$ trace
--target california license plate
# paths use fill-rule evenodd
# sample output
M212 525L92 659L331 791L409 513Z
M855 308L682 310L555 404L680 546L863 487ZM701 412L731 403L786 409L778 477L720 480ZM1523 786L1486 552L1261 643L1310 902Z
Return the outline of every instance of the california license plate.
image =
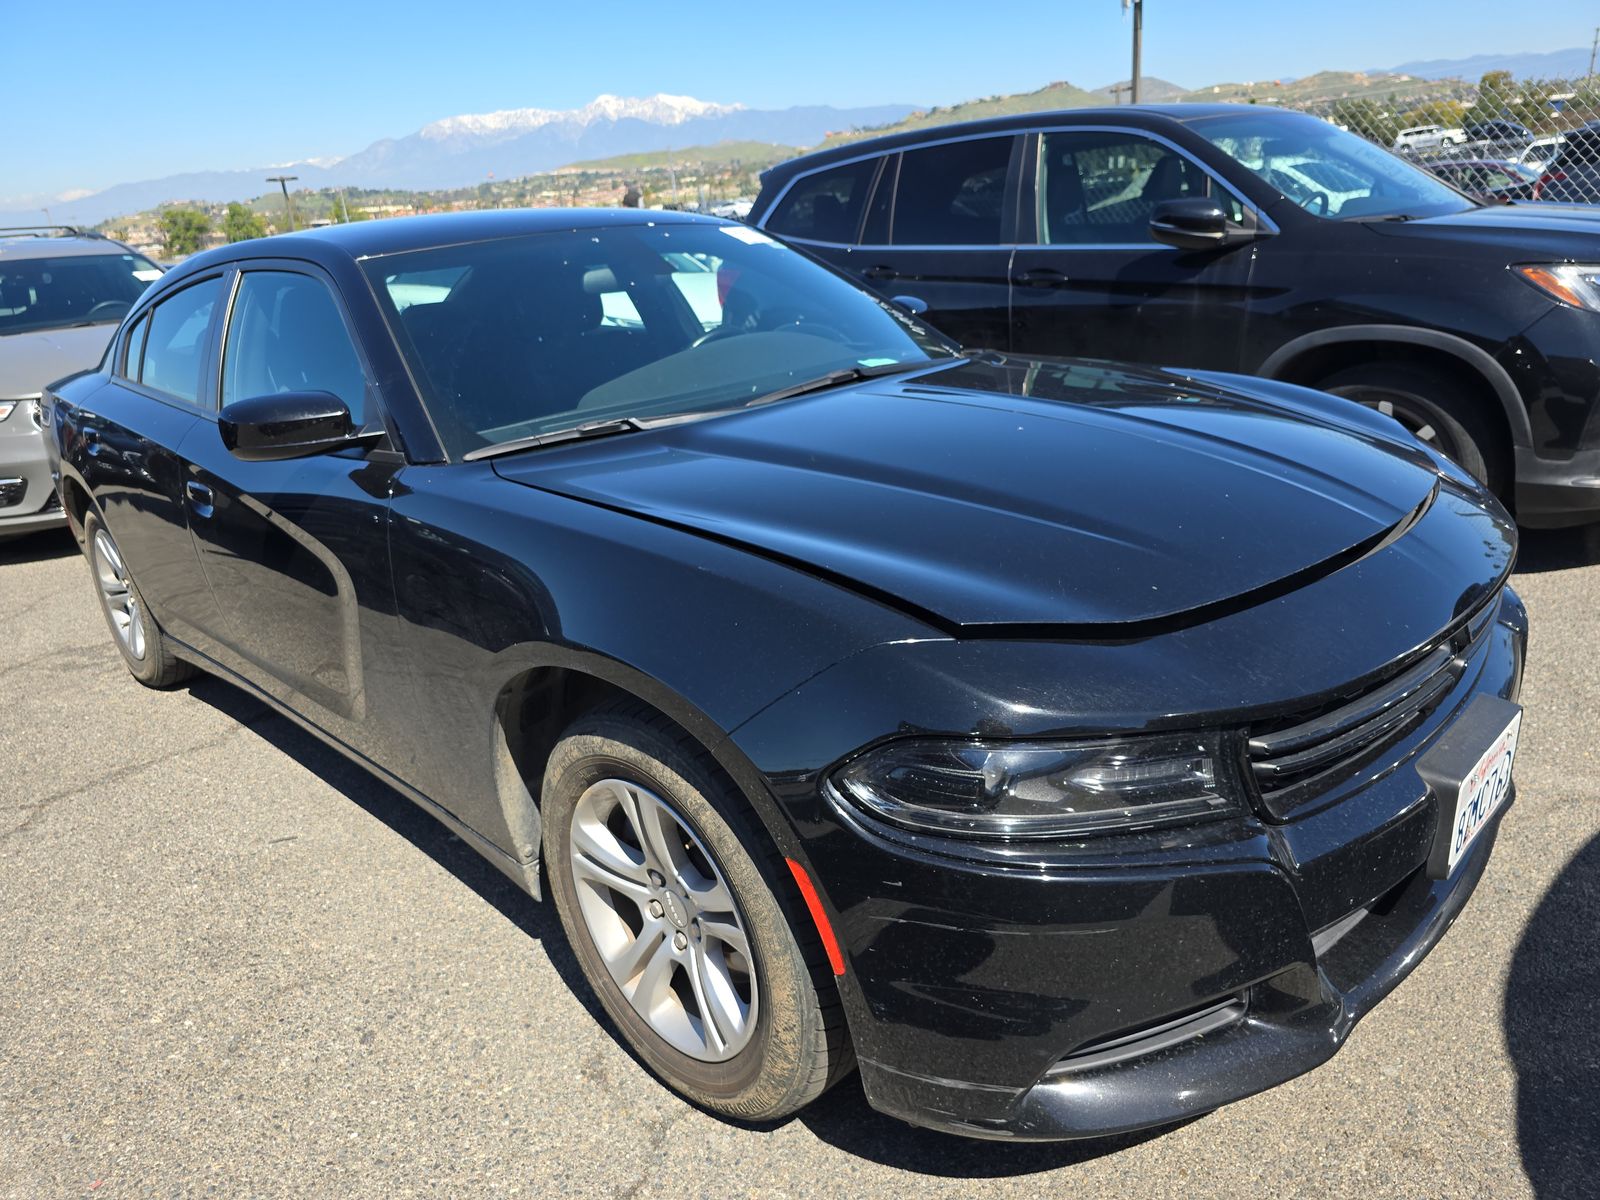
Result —
M1437 797L1439 813L1428 869L1431 878L1447 879L1511 794L1512 774L1522 716L1520 707L1496 697L1479 697L1418 763L1418 771Z

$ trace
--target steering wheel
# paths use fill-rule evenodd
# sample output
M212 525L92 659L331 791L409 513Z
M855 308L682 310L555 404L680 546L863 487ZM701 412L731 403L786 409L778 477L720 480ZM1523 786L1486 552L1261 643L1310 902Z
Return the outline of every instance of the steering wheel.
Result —
M118 300L108 300L94 304L85 315L85 320L91 321L114 318L119 318L126 314L131 306L129 302Z
M1313 205L1317 206L1315 213L1320 216L1327 216L1331 206L1330 198L1326 192L1316 191L1311 193L1299 201L1300 205L1308 211L1313 211Z

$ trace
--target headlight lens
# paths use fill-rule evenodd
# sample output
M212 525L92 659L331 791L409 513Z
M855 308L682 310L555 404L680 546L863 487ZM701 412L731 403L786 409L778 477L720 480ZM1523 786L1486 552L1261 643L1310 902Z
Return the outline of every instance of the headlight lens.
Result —
M1519 275L1549 296L1561 302L1575 307L1600 311L1600 264L1547 264L1520 266L1513 268Z
M865 811L900 826L950 835L989 838L1066 838L1160 826L1239 812L1242 793L1237 734L1206 732L1068 742L962 742L940 739L918 739L889 743L841 767L830 780L840 794Z
M4 421L17 406L17 402L11 401L0 401L0 421Z

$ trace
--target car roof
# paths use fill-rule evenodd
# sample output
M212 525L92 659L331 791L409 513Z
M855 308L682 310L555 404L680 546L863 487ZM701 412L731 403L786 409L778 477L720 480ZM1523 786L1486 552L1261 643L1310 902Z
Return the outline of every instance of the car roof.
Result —
M117 241L98 235L86 235L74 231L66 233L52 233L27 228L14 230L0 228L0 258L13 262L35 259L134 253L130 248Z
M1306 119L1309 114L1268 106L1218 102L1111 106L1030 112L941 125L928 126L845 143L792 158L763 172L763 181L786 177L791 173L825 163L856 158L942 138L966 137L988 133L1002 134L1044 126L1109 123L1156 132L1211 117L1248 114L1274 118Z

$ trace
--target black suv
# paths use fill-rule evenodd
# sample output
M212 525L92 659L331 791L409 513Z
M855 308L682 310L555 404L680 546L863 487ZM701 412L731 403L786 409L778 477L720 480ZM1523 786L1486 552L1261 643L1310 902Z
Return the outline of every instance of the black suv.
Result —
M751 221L917 310L963 344L1024 353L1132 360L1262 375L1344 395L1387 413L1490 484L1530 527L1600 520L1600 212L1555 204L1482 205L1387 151L1309 115L1250 106L1178 105L1021 115L852 143L783 163L767 172Z

